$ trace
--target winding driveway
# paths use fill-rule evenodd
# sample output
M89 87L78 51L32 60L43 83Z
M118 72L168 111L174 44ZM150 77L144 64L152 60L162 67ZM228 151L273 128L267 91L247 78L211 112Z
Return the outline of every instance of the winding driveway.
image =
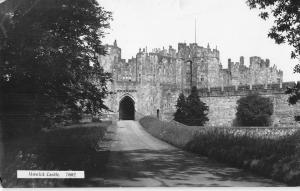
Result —
M223 164L217 163L212 161L207 158L183 151L153 137L144 130L138 122L134 121L118 121L116 125L112 125L109 130L110 142L110 154L103 182L105 186L130 186L134 187L147 186L219 186L284 186L282 184L257 176L236 168L229 167Z

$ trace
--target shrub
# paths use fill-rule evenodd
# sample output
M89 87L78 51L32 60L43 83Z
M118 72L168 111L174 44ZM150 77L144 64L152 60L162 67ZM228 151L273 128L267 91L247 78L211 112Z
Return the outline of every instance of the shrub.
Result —
M206 123L205 122L209 120L207 116L208 112L208 107L205 103L201 101L198 95L197 87L193 87L191 91L191 93L187 98L181 93L178 98L176 106L177 110L174 115L174 120L183 124L191 126L202 126Z
M300 116L294 116L295 121L300 122Z
M238 125L243 126L266 126L270 125L271 121L271 116L273 113L273 104L270 98L266 98L261 96L257 94L251 94L247 96L240 98L237 102L238 105L237 110L236 117Z

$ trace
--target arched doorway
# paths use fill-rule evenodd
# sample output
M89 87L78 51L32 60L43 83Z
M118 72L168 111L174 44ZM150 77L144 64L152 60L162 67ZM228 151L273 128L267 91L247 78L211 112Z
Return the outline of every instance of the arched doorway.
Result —
M119 104L119 119L122 120L134 120L135 118L135 111L134 102L132 98L128 96L124 96L126 97L122 98Z

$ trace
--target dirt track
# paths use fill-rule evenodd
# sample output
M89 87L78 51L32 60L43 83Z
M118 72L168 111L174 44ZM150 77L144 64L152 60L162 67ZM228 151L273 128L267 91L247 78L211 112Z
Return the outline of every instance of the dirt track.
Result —
M223 164L215 163L204 157L185 152L155 138L143 130L139 123L134 121L120 121L110 128L110 137L111 141L110 154L107 166L107 170L104 177L104 186L132 186L136 187L143 186L284 186L281 184L271 180L256 176L238 169L229 167Z

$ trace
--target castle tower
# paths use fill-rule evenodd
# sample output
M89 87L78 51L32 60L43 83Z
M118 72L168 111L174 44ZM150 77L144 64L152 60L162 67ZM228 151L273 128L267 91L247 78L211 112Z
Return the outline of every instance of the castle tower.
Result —
M242 55L240 58L240 64L243 65L244 65L244 57Z
M117 69L118 69L121 62L121 47L120 49L117 45L117 41L115 40L113 45L105 45L105 49L107 53L106 55L100 55L98 59L105 72L112 73L113 75L112 77L114 81L118 79L118 74Z

